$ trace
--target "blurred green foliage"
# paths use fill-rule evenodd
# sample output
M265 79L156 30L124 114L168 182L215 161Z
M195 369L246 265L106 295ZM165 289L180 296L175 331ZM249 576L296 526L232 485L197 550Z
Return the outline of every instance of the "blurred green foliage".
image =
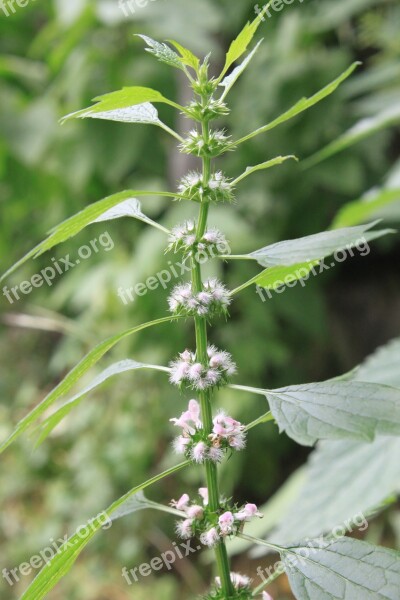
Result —
M154 128L95 121L58 124L60 116L88 105L91 98L129 84L154 87L182 103L188 98L179 75L151 59L134 33L143 32L159 39L175 38L202 55L210 51L217 69L222 63L225 47L254 11L252 1L156 0L127 18L115 0L34 0L7 18L0 11L0 151L1 253L2 271L44 237L45 231L87 204L125 188L170 189L193 164L177 154L169 137ZM242 135L274 118L301 97L310 95L334 78L356 58L364 61L361 70L338 92L293 121L241 146L241 151L225 158L222 166L230 176L279 154L295 154L303 160L327 144L362 118L373 116L400 103L400 7L395 0L307 0L285 7L260 27L264 43L230 98L233 115L227 126L234 136ZM124 375L91 394L45 444L34 451L28 438L3 455L0 490L1 567L13 568L94 515L135 484L172 462L168 419L180 412L185 402L167 384L165 377L139 373ZM117 331L165 314L167 291L160 289L124 306L116 292L134 285L167 266L162 235L137 222L99 223L52 253L27 264L7 282L10 288L51 264L51 257L63 257L107 230L116 244L112 252L100 252L57 280L51 288L42 287L11 306L2 296L0 435L4 438L18 418L34 405L96 342ZM352 367L374 348L400 332L399 246L395 238L377 243L368 259L353 259L309 283L263 303L253 289L246 290L233 304L231 326L220 325L213 331L213 342L229 349L240 367L240 382L268 387L326 378ZM212 222L225 231L235 253L327 229L341 206L384 184L388 173L399 169L399 131L390 127L307 171L292 163L245 180L234 209L216 207ZM117 523L94 542L72 572L48 597L57 599L116 600L155 597L164 600L198 594L207 575L201 561L184 562L172 573L164 573L129 588L121 576L122 566L133 567L167 549L174 537L172 520L142 512ZM307 455L269 425L253 430L247 452L230 459L222 475L224 490L242 500L265 501ZM194 344L189 325L151 330L124 342L112 356L165 364L186 345ZM146 213L168 226L184 219L191 209L158 197L144 200ZM259 399L223 390L219 399L236 416L248 422L260 414ZM151 496L165 502L187 487L200 484L200 473L191 471L152 489ZM234 287L257 272L257 267L237 263L228 266L210 265ZM159 110L166 124L184 131L188 124L167 106ZM12 600L26 587L29 578L11 588L1 580L1 599ZM280 588L280 599L291 597L287 589ZM241 558L236 568L253 568Z

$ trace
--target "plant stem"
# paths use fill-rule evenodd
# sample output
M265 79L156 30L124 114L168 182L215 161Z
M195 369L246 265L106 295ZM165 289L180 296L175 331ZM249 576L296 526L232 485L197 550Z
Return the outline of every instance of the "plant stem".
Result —
M230 564L224 540L221 540L215 548L215 553L218 571L221 583L221 588L226 600L234 596L234 592L230 576ZM205 464L207 485L209 497L209 508L216 513L220 510L220 499L217 468L216 464L208 460ZM194 317L196 337L196 356L198 361L207 366L209 361L207 351L207 322L205 317ZM213 426L212 417L212 394L208 389L198 393L201 407L203 427L206 435L211 434ZM201 239L206 231L209 207L209 201L205 195L200 206L196 236L197 240ZM201 267L198 261L193 257L192 262L192 285L194 293L200 293L203 289ZM208 185L211 173L211 161L208 157L202 159L203 174L203 182L205 189ZM207 122L202 122L203 137L206 143L209 137L209 126Z

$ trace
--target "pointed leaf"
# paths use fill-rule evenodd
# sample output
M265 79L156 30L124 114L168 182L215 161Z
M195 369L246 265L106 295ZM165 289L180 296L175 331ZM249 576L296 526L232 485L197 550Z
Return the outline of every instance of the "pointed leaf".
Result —
M76 235L80 232L88 225L97 221L103 215L112 208L123 203L127 200L138 201L132 197L136 195L143 196L155 196L160 195L173 198L178 198L175 194L167 192L151 192L136 190L127 190L105 198L88 206L80 212L64 221L52 229L50 235L18 261L0 277L0 282L31 258L36 258L50 249ZM147 223L151 220L145 217ZM139 211L137 217L139 219ZM132 214L130 216L137 216Z
M290 266L278 266L266 269L254 277L231 292L232 295L236 294L252 284L254 284L265 289L276 290L283 286L291 284L296 281L308 279L314 268L318 265L318 260L310 263L301 263Z
M36 444L41 444L61 421L78 405L85 395L102 384L110 378L118 374L128 371L140 369L152 369L170 372L168 368L136 362L132 360L126 359L113 364L103 371L96 377L90 383L62 405L59 409L46 418L44 422L40 426L41 431Z
M55 586L61 578L67 574L81 553L94 536L104 525L104 513L111 519L122 506L128 502L131 497L164 478L176 472L189 465L190 461L186 461L171 468L141 484L135 487L105 510L100 518L98 517L90 521L90 525L84 529L80 530L72 536L59 549L56 555L45 565L31 584L21 597L21 600L42 600Z
M220 100L224 100L224 99L238 79L245 70L258 50L263 40L260 40L253 50L250 52L243 62L239 65L228 75L218 85L225 88Z
M345 438L368 441L372 441L376 435L400 435L400 389L378 384L353 381L330 380L326 382L297 385L265 392L272 413L281 430L298 443L307 446L312 446L316 441L326 439L341 439Z
M294 155L290 155L286 156L278 156L273 159L257 165L248 167L245 172L232 182L232 186L237 184L248 176L257 171L261 170L265 170L275 166L281 164L287 160L291 159L298 160Z
M146 51L155 56L161 62L165 63L178 69L183 70L183 61L167 44L159 42L145 35L141 34L137 34L137 36L144 40L147 45Z
M377 132L400 123L400 106L394 106L384 111L373 117L364 118L356 124L336 140L309 158L302 162L302 167L308 168L317 164L370 136Z
M189 50L174 40L168 40L179 52L181 56L179 57L181 62L188 66L192 68L197 72L200 64L200 59L196 56Z
M380 210L396 202L400 202L400 189L382 189L377 191L373 190L367 195L359 200L348 203L339 211L332 224L332 228L345 227L355 225L364 222L369 218L378 214Z
M47 395L31 412L20 421L12 434L0 446L0 454L25 431L57 400L69 391L77 381L111 349L121 340L133 334L150 327L160 324L171 322L177 318L165 317L135 327L115 335L100 343L81 360L77 366L73 368L54 390Z
M93 221L93 223L106 221L124 217L130 217L135 218L144 222L168 234L170 233L168 229L165 228L145 215L142 211L140 201L135 198L130 198L115 206L108 210Z
M386 548L374 546L368 543L344 537L335 541L312 541L287 548L280 548L281 557L293 592L297 600L398 600L400 585L400 553Z
M400 339L395 339L378 349L375 353L370 356L356 369L351 373L354 380L385 384L400 388Z
M290 109L274 120L270 123L243 137L237 142L235 142L236 145L248 140L255 136L268 131L290 119L291 119L324 99L336 90L342 82L349 77L360 63L356 62L350 67L340 76L310 98L303 98Z

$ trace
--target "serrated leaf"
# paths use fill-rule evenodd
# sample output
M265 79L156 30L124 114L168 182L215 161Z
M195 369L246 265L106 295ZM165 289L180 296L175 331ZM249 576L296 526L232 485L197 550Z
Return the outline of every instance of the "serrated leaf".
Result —
M241 181L247 177L255 172L268 169L277 165L279 165L290 159L299 160L293 155L289 155L287 156L279 156L275 158L260 164L253 166L247 167L244 173L232 182L232 185L237 185Z
M86 386L71 398L64 403L61 407L52 414L46 418L44 422L40 424L40 434L36 442L37 445L42 443L60 422L80 403L84 396L102 384L110 378L116 375L129 371L140 369L152 369L164 371L170 371L166 368L137 362L137 361L127 359L118 362L111 365L103 371Z
M265 247L249 254L248 257L255 259L262 267L289 266L302 262L309 262L323 259L337 251L346 250L353 248L362 242L363 244L391 232L390 230L384 230L367 233L369 229L376 225L376 221L367 225L332 230L315 234L292 240L282 241Z
M95 222L109 210L126 201L138 201L132 196L154 196L161 195L166 197L177 198L175 194L167 192L132 190L127 190L105 198L88 206L80 212L64 221L52 229L49 236L35 247L3 274L0 278L0 282L31 258L35 258L59 244L78 234L88 225ZM150 219L145 222L150 222Z
M231 292L232 295L236 294L252 284L254 284L265 289L274 290L278 289L283 286L292 284L296 281L301 281L309 278L311 272L318 264L318 260L310 263L299 263L292 266L278 266L266 269Z
M225 88L220 100L224 100L224 99L238 79L245 70L258 50L263 40L260 40L252 51L248 55L243 62L239 65L228 75L218 85Z
M186 65L192 68L197 72L200 64L200 59L196 56L189 50L174 40L168 40L178 51L180 54L180 61Z
M378 435L400 435L400 389L378 384L354 381L331 380L326 382L297 385L265 392L271 411L280 429L299 444L311 446L319 440L330 439L349 439L371 441Z
M237 60L245 53L255 34L262 21L263 16L270 6L271 2L269 2L262 11L252 22L248 22L236 38L232 42L227 53L224 67L219 79L220 80L224 77L228 70L232 65Z
M165 317L132 328L115 335L100 343L83 358L76 367L72 369L53 391L48 394L33 410L18 423L13 433L0 446L0 454L25 431L36 422L39 417L56 401L70 391L70 390L82 377L90 368L96 364L99 360L121 340L133 334L150 327L172 321L179 317Z
M301 544L287 548L280 548L279 550L293 592L297 600L398 600L400 587L400 553L386 548L374 546L368 543L344 537L335 541L311 541L307 544Z
M79 531L60 547L57 553L42 569L28 588L21 597L21 600L42 600L69 571L81 553L94 536L104 525L104 513L111 519L122 506L128 502L130 498L139 493L146 488L189 465L189 460L173 467L135 487L105 510L102 514L103 516L90 521L90 525L85 530Z
M297 542L307 537L314 537L331 532L337 527L344 527L352 531L367 527L362 517L367 517L383 507L386 501L400 492L400 438L394 437L380 436L371 443L362 443L349 440L322 442L310 456L304 475L301 486L290 504L282 515L278 526L269 537L269 541L285 543ZM260 556L263 552L256 551L253 555Z
M266 132L287 121L313 106L334 92L339 86L339 85L349 77L360 63L356 62L337 78L318 92L309 98L304 98L299 101L290 109L275 119L270 123L245 136L235 143L237 145L252 138L257 135Z
M342 151L377 132L400 123L400 106L395 106L385 110L376 116L362 119L336 140L306 160L302 163L304 168L309 168L334 155Z
M400 387L400 339L395 339L383 346L370 356L356 369L352 373L353 380L385 384L396 387Z
M183 71L183 61L167 44L159 42L145 35L141 34L137 34L137 36L144 40L148 47L146 51L153 55L162 62L179 69Z
M150 88L142 87L125 87L125 88L94 98L95 105L70 114L63 117L62 122L75 118L85 118L89 117L96 118L111 118L110 114L115 114L115 111L120 111L124 109L131 109L136 106L140 107L138 113L138 119L142 122L154 122L158 121L158 116L157 112L151 103L156 102L165 103L181 109L182 107L166 98L159 92Z
M400 202L400 189L382 189L377 191L373 191L361 199L346 204L338 213L333 221L332 228L345 227L355 225L364 222L368 219L375 216L382 209L396 202Z

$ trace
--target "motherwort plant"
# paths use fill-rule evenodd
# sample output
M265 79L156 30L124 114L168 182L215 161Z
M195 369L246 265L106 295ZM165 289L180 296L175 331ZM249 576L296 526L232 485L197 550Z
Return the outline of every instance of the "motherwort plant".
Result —
M229 351L215 347L210 341L210 330L216 319L228 318L229 308L238 293L251 284L273 290L284 277L294 281L337 250L351 249L361 240L366 243L386 233L371 229L376 223L331 230L299 239L279 242L245 255L226 254L227 241L224 234L208 224L215 205L222 204L230 211L242 180L256 171L273 167L295 156L280 156L248 168L236 178L227 177L216 164L217 159L249 140L296 116L331 94L354 71L356 64L310 98L304 98L270 123L236 141L216 123L225 122L229 114L227 96L259 48L258 43L239 66L232 67L246 52L261 22L259 15L254 22L248 23L230 46L222 73L215 78L209 75L209 56L202 60L173 40L168 45L143 36L147 51L162 62L184 73L193 92L193 100L185 107L166 98L158 91L143 87L130 87L96 98L93 106L67 116L65 120L76 118L94 118L159 126L178 141L180 151L198 158L199 168L182 178L176 191L162 192L132 190L118 193L89 206L54 229L48 237L17 264L36 256L71 237L93 222L131 216L159 229L166 238L166 251L176 253L190 263L191 281L183 281L171 290L166 316L115 335L95 347L31 413L23 419L2 446L1 451L33 424L40 423L40 442L73 409L83 395L115 374L132 369L150 368L168 373L170 383L189 395L188 409L171 419L171 431L177 431L172 448L184 458L181 463L135 487L105 510L111 519L145 508L162 510L177 516L176 532L183 539L195 538L215 553L217 576L205 599L247 599L257 596L267 599L272 598L265 589L275 577L286 571L294 594L299 600L353 600L398 599L400 587L400 562L398 553L344 536L340 538L329 536L304 541L303 537L282 542L253 538L246 533L247 523L264 515L252 502L241 505L225 497L219 485L218 471L230 454L245 450L246 438L254 427L273 422L300 445L311 446L320 440L343 441L366 444L381 436L392 438L400 435L400 389L379 383L360 380L354 372L333 380L270 390L234 384L231 377L241 373ZM175 327L188 318L193 321L196 347L184 350L167 367L148 365L128 359L110 366L87 387L43 420L51 405L68 392L79 379L122 339L144 329L173 322ZM231 572L227 546L236 536L279 553L283 567L257 585L246 575ZM68 543L42 570L22 597L26 600L41 600L68 570L102 524L96 526L84 537L73 536ZM143 495L143 490L163 478L184 468L204 469L204 484L197 495L186 493L164 505L153 503ZM229 290L216 278L204 280L200 255L211 260L252 260L265 268L262 272L234 290ZM145 215L137 198L156 195L198 206L197 217L178 224L170 231ZM233 393L248 392L258 394L268 401L268 410L252 423L243 424L217 407L218 389L229 385ZM168 103L194 123L185 139L160 120L154 103ZM310 534L326 533L323 526Z

